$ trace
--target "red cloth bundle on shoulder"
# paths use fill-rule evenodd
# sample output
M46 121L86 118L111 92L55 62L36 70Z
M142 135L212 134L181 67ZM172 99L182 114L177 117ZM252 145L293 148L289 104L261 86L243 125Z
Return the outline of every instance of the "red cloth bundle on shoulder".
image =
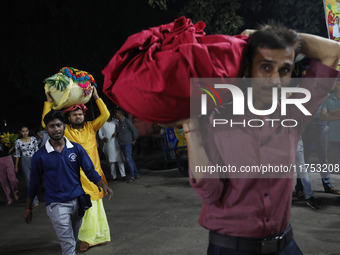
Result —
M130 36L123 45L116 53L102 72L105 78L103 90L108 97L119 106L134 116L144 121L156 123L165 123L190 117L190 78L234 78L242 76L243 61L242 61L248 37L244 36L212 35L205 35L204 31L205 23L201 21L195 24L185 17L181 17L174 22L145 30Z

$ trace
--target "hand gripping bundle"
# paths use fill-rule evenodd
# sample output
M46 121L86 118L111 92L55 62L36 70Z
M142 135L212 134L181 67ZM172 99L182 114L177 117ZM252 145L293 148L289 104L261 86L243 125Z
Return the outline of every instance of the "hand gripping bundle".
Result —
M236 78L242 76L243 62L243 56L248 40L248 36L205 35L204 31L205 23L201 21L195 24L185 17L181 17L174 22L145 30L130 36L124 44L116 53L102 72L105 77L103 90L106 95L119 106L134 116L144 121L151 122L170 122L190 117L190 78Z
M94 79L92 75L84 71L79 70L71 67L64 67L57 73L50 77L45 80L45 92L50 92L51 96L53 99L53 104L52 108L55 110L59 110L70 106L76 104L86 104L90 99L92 95L92 90L91 86L97 86Z

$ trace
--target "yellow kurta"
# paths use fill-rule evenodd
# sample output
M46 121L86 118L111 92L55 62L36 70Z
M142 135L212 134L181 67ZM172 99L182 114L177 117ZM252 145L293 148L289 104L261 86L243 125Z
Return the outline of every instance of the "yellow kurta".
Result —
M106 184L107 182L105 176L101 167L99 154L97 147L96 133L104 124L107 120L109 118L110 114L106 106L100 97L96 102L96 103L100 111L100 116L95 119L96 120L85 122L84 127L80 130L74 129L69 125L67 123L65 130L65 135L70 141L78 143L83 146L86 151L90 157L95 167L95 169L101 177ZM96 200L100 199L104 197L104 191L99 192L98 187L89 180L86 176L82 170L81 172L81 180L82 186L85 192L91 196L91 200ZM43 111L42 120L44 117L47 113L51 111L52 107L52 102L45 102ZM42 121L42 126L45 127L45 125Z

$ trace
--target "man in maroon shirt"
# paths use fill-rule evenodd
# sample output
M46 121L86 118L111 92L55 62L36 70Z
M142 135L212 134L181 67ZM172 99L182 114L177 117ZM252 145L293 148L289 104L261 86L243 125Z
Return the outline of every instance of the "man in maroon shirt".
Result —
M300 111L293 105L287 105L287 115L283 118L297 120L299 124L295 127L284 127L278 122L265 122L261 128L248 128L241 125L217 125L213 127L212 123L213 119L232 119L240 124L241 119L282 119L279 108L268 116L256 116L247 109L244 115L240 116L233 115L231 110L232 106L223 106L213 111L209 117L209 124L203 123L200 119L194 118L177 122L182 125L188 143L191 184L195 191L203 202L201 215L199 221L202 226L210 230L208 254L247 254L285 254L289 255L302 254L295 242L289 222L291 205L293 178L292 174L283 178L243 178L239 176L223 178L217 173L212 174L202 171L196 171L198 166L209 166L219 164L233 166L238 170L243 166L267 166L294 165L298 139L311 118ZM316 36L307 34L299 34L284 27L273 25L267 25L256 31L246 30L244 34L252 36L248 48L246 76L252 78L266 78L269 82L265 84L256 82L259 79L252 79L253 101L254 108L258 110L269 109L272 105L273 97L272 88L284 87L288 85L284 78L289 81L294 67L294 61L297 49L300 48L300 52L313 60L305 77L310 79L302 79L301 87L310 90L311 98L304 106L312 115L327 97L328 93L334 87L336 79L323 79L323 83L316 78L336 78L339 73L335 69L339 59L340 47L336 42ZM205 125L204 133L198 131Z

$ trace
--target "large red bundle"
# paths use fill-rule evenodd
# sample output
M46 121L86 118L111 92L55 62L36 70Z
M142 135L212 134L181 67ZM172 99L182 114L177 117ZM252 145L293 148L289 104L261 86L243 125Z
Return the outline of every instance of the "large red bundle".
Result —
M118 105L134 116L142 120L150 122L169 122L190 117L190 78L221 78L225 77L232 78L239 77L242 73L242 59L248 37L244 36L212 35L205 35L204 31L205 23L201 21L194 25L189 18L181 17L174 22L145 30L131 36L127 40L114 56L102 72L105 77L103 90L106 95Z

